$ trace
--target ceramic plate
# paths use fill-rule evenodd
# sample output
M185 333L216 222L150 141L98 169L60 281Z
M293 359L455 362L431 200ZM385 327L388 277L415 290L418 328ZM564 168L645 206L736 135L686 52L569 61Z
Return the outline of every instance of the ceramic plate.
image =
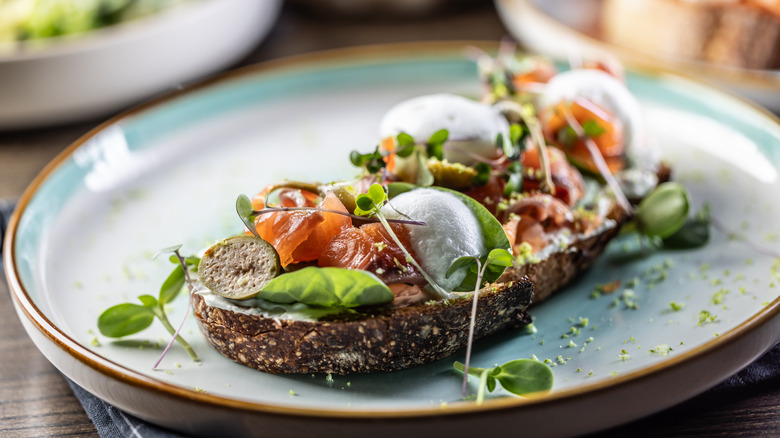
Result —
M512 34L528 49L561 59L568 59L575 54L598 59L607 54L616 56L625 63L645 68L671 71L706 81L725 88L753 100L775 112L780 112L780 70L753 70L727 67L704 62L676 59L672 60L650 55L607 43L595 37L601 0L495 0L496 7L503 22Z
M460 379L451 367L464 353L424 366L394 373L344 376L264 374L232 362L211 350L191 319L182 331L202 359L201 365L189 360L180 348L173 348L157 372L151 369L168 334L158 326L118 343L98 334L95 320L104 309L142 294L156 294L172 265L152 256L161 248L182 243L184 253L193 253L243 228L233 209L239 193L254 194L268 183L285 178L323 181L349 177L357 173L348 160L350 150L370 150L376 145L379 119L392 104L420 94L446 92L478 96L475 65L462 56L463 43L371 47L311 55L244 69L168 97L108 121L70 147L48 167L25 193L10 226L4 260L19 316L38 347L66 375L96 395L137 416L171 428L197 434L266 432L282 436L304 433L389 436L401 433L476 433L485 428L507 432L519 426L534 436L582 433L620 424L663 409L706 390L754 360L780 340L779 262L726 234L715 231L708 246L699 250L642 252L633 236L620 237L588 272L552 299L532 309L538 332L510 331L477 342L472 364L483 367L519 358L548 359L556 377L552 393L527 400L496 390L481 408L460 398ZM675 168L675 177L691 190L696 209L707 202L720 223L757 245L778 248L780 125L774 117L722 92L666 74L629 72L629 85L642 103L650 138ZM183 297L169 309L173 321L182 319L186 306ZM598 284L622 282L612 294L593 295Z
M216 71L235 62L253 48L272 28L281 7L281 0L248 1L238 0L190 1L149 16L80 34L33 41L21 46L0 43L0 130L17 129L76 121L108 114Z

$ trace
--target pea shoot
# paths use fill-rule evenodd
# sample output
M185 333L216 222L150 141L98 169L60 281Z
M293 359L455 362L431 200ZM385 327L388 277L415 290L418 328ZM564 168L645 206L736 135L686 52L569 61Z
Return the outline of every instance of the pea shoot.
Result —
M537 360L529 359L517 359L492 368L480 368L474 367L468 368L463 363L455 362L453 368L464 373L464 379L468 379L468 375L479 377L480 381L476 399L476 403L480 405L484 402L486 391L493 392L498 382L508 392L521 396L532 393L551 391L554 381L554 376L550 367Z
M507 267L511 267L515 260L511 252L502 248L496 248L490 252L483 263L478 257L465 256L454 261L446 273L446 277L450 276L456 271L460 269L469 267L475 263L477 266L477 279L473 293L473 301L470 320L465 363L464 368L464 376L462 392L465 398L469 371L469 366L476 320L476 316L479 292L486 269L491 265Z
M103 312L98 318L97 325L101 334L111 338L119 338L135 334L144 330L150 326L156 317L173 337L153 367L155 370L170 348L174 340L181 345L193 361L199 361L198 356L189 344L179 333L187 316L191 304L188 303L184 318L178 328L174 329L165 312L165 305L175 301L186 283L192 294L192 286L189 271L197 268L200 259L193 256L185 258L179 254L180 245L162 250L161 252L172 252L171 261L177 264L176 267L162 284L157 298L147 294L137 297L141 304L131 303L124 303L113 306Z

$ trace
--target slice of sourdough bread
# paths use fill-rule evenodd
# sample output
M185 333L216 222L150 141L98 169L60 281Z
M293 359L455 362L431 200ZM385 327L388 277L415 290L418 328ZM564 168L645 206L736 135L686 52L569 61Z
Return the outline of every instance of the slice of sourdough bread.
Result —
M193 296L195 315L201 329L213 347L227 357L239 363L270 373L324 373L343 374L401 370L431 362L451 355L467 345L473 294L467 294L451 299L404 307L373 306L309 321L260 316L208 305L203 296L195 292ZM474 338L478 339L503 329L523 327L532 321L527 311L533 297L533 284L525 277L513 282L490 285L482 290L479 295Z

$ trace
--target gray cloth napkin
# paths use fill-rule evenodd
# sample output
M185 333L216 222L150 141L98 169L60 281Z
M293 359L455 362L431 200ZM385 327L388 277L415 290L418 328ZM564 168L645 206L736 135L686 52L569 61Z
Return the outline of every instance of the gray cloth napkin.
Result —
M66 378L76 396L83 406L89 418L93 421L100 436L104 438L128 437L141 438L175 438L184 436L151 424L126 413L101 400ZM780 343L762 357L724 382L700 396L696 399L706 399L726 396L734 398L744 397L752 390L767 385L775 386L780 385ZM13 202L0 200L0 247L14 204ZM3 255L0 251L0 263Z

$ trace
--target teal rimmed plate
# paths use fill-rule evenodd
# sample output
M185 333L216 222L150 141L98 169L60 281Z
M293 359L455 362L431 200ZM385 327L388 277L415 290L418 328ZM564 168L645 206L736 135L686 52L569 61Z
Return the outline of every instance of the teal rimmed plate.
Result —
M551 363L557 382L548 395L522 399L496 390L483 406L460 401L460 379L451 370L453 360L463 360L463 353L429 365L394 373L345 376L281 376L264 374L229 361L211 349L190 319L182 332L204 360L199 366L174 347L157 372L151 369L168 335L159 326L119 343L98 335L95 319L104 309L142 294L155 294L170 268L167 261L151 259L158 249L181 243L189 254L242 229L233 206L238 193L253 194L269 183L284 178L325 181L354 175L347 155L352 149L369 150L376 145L379 118L390 105L419 94L446 92L477 96L476 67L461 55L464 42L379 46L335 51L262 64L228 74L148 104L106 122L75 143L45 169L25 193L10 225L4 256L11 292L20 319L36 345L55 366L84 388L131 414L170 428L198 435L224 434L386 436L402 433L460 433L522 431L535 436L579 434L614 426L666 408L710 388L761 355L780 340L780 263L726 234L715 231L710 244L700 250L642 253L634 237L620 237L591 269L555 297L533 309L537 333L506 332L476 343L473 365L485 366L534 355ZM629 85L642 103L650 139L675 168L675 178L690 188L696 208L706 202L721 223L760 246L778 249L780 237L779 215L780 124L775 117L732 96L666 73L628 72ZM182 297L169 310L173 320L182 318L186 304ZM598 285L620 281L612 294L593 294Z

